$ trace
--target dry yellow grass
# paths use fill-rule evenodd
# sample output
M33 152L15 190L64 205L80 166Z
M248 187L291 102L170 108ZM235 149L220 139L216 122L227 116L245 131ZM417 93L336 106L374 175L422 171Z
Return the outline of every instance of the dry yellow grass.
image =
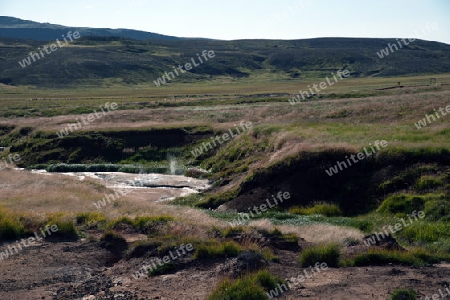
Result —
M208 230L213 226L224 228L228 226L227 222L213 218L201 210L152 202L146 200L145 193L139 194L134 193L120 198L116 201L117 205L110 204L100 209L95 208L92 203L101 199L104 195L113 193L113 191L104 187L101 183L93 179L80 180L74 177L55 174L50 175L34 174L27 171L22 171L7 169L0 172L1 205L13 211L27 213L48 215L52 213L61 212L74 216L81 212L100 212L110 219L114 219L123 216L135 217L141 215L157 216L162 215L173 215L178 221L171 223L166 230L168 234L176 234L182 236L189 236L206 237ZM283 233L294 233L309 242L317 243L334 242L342 242L347 238L354 238L361 239L362 235L358 230L354 229L329 225L311 225L302 227L290 226L277 226ZM275 228L268 220L264 219L251 222L251 226L261 229L273 230Z
M2 183L0 204L1 204L13 210L20 211L43 213L63 211L71 212L82 211L86 211L88 206L94 201L102 198L107 189L97 183L93 180L87 180L83 182L73 178L62 175L56 175L49 176L38 174L33 174L27 171L19 171L11 169L7 169L0 172L0 182Z
M116 205L108 204L100 209L96 208L92 203L99 201L107 194L114 194L113 190L104 187L101 182L88 178L81 180L63 175L55 174L48 175L36 174L26 171L19 171L11 169L0 170L0 205L17 212L41 214L47 214L57 212L63 212L73 216L80 212L98 212L103 214L108 218L113 219L124 215L132 217L143 215L155 216L164 215L171 215L187 224L189 229L189 224L200 224L207 227L213 226L226 227L226 222L215 219L200 210L184 207L179 207L145 200L145 194L130 194L119 198Z
M292 233L304 239L308 242L316 244L338 243L343 244L348 239L353 239L362 240L364 235L358 230L354 228L323 224L315 224L311 225L298 226L286 225L276 226L279 230L285 234ZM275 226L267 219L262 219L260 220L252 221L249 225L259 229L264 229L270 231L274 230Z
M347 239L351 239L362 240L364 235L358 230L354 228L339 226L323 224L313 224L315 225L295 226L277 226L281 231L285 233L293 233L304 239L309 242L316 244L338 243L343 244Z
M383 96L345 99L324 99L301 103L291 106L287 101L248 104L172 107L123 111L119 110L86 126L81 130L136 129L173 126L208 125L217 130L227 130L242 120L251 121L255 127L283 128L270 134L270 141L276 150L264 154L249 169L261 168L303 151L315 151L333 148L346 148L355 153L370 142L379 139L387 139L390 146L400 146L413 148L435 146L450 147L450 140L438 132L448 128L450 117L443 118L418 132L413 124L435 109L449 105L450 90L446 86L435 90L409 94L410 90L399 90ZM104 213L109 219L127 215L132 217L138 215L173 215L187 225L174 227L174 231L183 234L195 230L189 224L224 227L226 222L215 219L201 211L184 207L177 207L149 201L145 194L132 193L122 198L114 205L109 205L103 209L96 209L92 203L113 192L92 179L79 180L61 175L46 176L4 169L0 174L0 204L17 211L43 213L64 211L72 214L93 211ZM288 91L296 94L301 87L297 81L286 84L270 83L261 90L261 84L240 84L237 88L230 83L224 86L182 87L178 93L220 93L216 95L202 97L222 100L231 96L225 94L237 91L241 94ZM331 242L342 242L347 238L361 238L362 234L355 229L326 225L311 225L302 227L280 226L282 231L295 233L310 242L316 243ZM190 102L187 98L173 100L168 96L174 91L159 89L149 97L149 90L96 91L97 95L90 91L78 91L80 98L85 99L95 95L105 102L117 101L132 102L141 97L160 101L167 97L167 101ZM19 127L30 126L38 130L47 130L56 132L75 120L80 115L66 115L53 117L0 118L0 124L13 124ZM26 97L44 97L49 93L54 97L60 97L60 101L74 97L73 92L65 91L48 92L43 91L8 94L8 101L30 101ZM360 83L365 83L362 89L373 89L375 85L388 84L391 79L377 80L373 86L367 86L368 80L355 80L344 81L338 89L352 89ZM265 221L256 221L254 225L274 228ZM243 174L226 187L236 186L245 175ZM418 134L426 135L427 140L413 139ZM417 80L426 80L426 76Z
M292 107L288 102L282 103L267 103L228 105L173 107L124 111L118 110L88 125L83 126L82 130L120 129L125 128L131 129L172 126L177 127L184 127L194 125L208 125L218 130L227 130L233 127L242 120L251 121L255 127L262 126L282 126L284 131L277 133L276 144L277 148L288 141L300 145L299 150L307 148L317 148L325 144L346 143L360 147L368 141L381 138L394 140L399 146L404 142L397 136L417 133L414 123L423 118L425 114L430 113L435 109L449 105L450 90L439 90L432 92L424 92L416 94L405 94L349 99L322 100L300 103ZM19 127L30 126L38 130L47 130L56 132L62 129L67 124L74 122L78 115L67 115L47 118L38 117L7 119L0 118L0 124L13 124ZM450 122L450 117L444 117L421 131L432 134Z

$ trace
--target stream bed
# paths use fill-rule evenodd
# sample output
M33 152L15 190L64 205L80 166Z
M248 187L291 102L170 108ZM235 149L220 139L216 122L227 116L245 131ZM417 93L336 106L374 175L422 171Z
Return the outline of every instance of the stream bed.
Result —
M171 200L175 198L201 192L211 187L208 179L198 179L181 175L159 174L155 173L145 174L134 174L118 172L79 172L51 173L40 170L34 170L31 172L46 175L59 174L76 177L80 180L87 178L97 179L107 187L113 190L128 190L126 194L133 195L138 195L144 199L157 202Z

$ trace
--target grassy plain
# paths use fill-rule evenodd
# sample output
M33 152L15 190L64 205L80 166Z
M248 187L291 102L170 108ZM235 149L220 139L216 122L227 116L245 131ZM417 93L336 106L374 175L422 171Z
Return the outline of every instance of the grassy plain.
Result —
M293 190L293 202L259 215L244 227L267 231L279 228L284 234L293 233L313 244L326 245L333 242L333 263L345 266L397 263L409 265L420 265L450 258L450 243L448 217L450 210L450 165L448 158L450 143L449 116L442 116L419 130L414 124L439 108L450 105L450 74L396 78L348 78L324 90L312 98L294 105L288 104L288 99L309 85L322 82L324 78L308 78L303 80L279 79L254 74L248 78L236 80L225 77L209 82L190 84L175 83L162 87L143 85L63 90L0 86L0 146L12 146L10 151L22 155L21 166L50 163L42 153L56 149L62 156L52 156L51 163L65 163L68 156L76 163L142 164L167 163L166 153L175 153L179 162L207 169L214 186L211 191L166 203L148 203L141 197L126 196L109 209L93 215L92 202L113 191L92 180L80 181L58 175L50 177L7 169L0 171L0 187L2 191L0 202L0 237L16 238L28 234L51 219L60 222L76 221L78 233L84 237L88 231L85 219L97 224L100 231L111 230L111 224L128 223L122 218L173 216L160 232L152 233L163 236L175 233L198 239L212 238L212 232L223 229L245 209L238 203L245 198L263 198L284 188ZM426 212L426 218L395 234L399 244L411 252L372 252L353 257L347 255L339 261L337 246L361 245L363 235L379 231L411 213L411 205ZM376 140L386 140L389 146L361 168L344 170L331 179L326 177L324 171L346 155L360 151ZM69 147L57 139L56 132L107 102L118 102L119 109L85 126L73 135L78 139ZM253 126L250 131L196 158L191 153L192 149L235 126L242 120L251 121ZM181 130L187 133L177 145L144 147L152 144L151 139L138 143L123 136L135 131L152 135L154 131ZM80 153L81 141L97 140L98 135L110 142L113 152L136 147L133 153L114 156L99 155L88 159ZM351 189L367 188L367 194L351 194ZM308 182L311 178L323 180L324 187ZM438 86L429 86L430 77L438 77ZM216 241L212 250L204 246L207 254L221 247ZM199 138L191 139L193 130L203 132ZM250 196L265 188L266 195ZM332 214L322 213L326 207L333 207ZM357 199L358 209L351 209L353 199ZM7 151L0 154L0 160L8 155ZM219 289L232 285L224 282ZM230 210L217 209L222 204ZM303 174L301 170L307 168L310 173ZM255 284L253 276L248 285ZM396 87L399 81L403 87Z

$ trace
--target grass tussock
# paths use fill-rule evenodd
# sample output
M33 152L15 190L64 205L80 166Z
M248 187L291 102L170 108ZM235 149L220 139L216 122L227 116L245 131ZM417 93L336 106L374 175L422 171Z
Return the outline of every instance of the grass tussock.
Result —
M340 246L337 244L331 243L333 244L328 244L315 246L305 249L301 254L299 261L303 267L307 267L316 264L317 262L322 263L326 263L330 267L338 267L340 258Z
M304 215L308 215L319 214L327 217L342 216L342 212L337 204L318 204L310 207L300 207L296 206L289 209L289 213L293 214Z
M15 213L1 206L0 207L0 240L10 240L18 238L24 235L25 231L24 221L23 219L23 215Z
M47 214L45 218L38 217L35 215L28 213L17 213L0 206L0 240L12 240L27 236L31 236L34 232L39 233L46 225L51 226L56 225L57 230L46 236L45 239L53 239L76 240L78 239L78 232L73 220L69 216L64 213L53 213Z
M64 213L52 213L47 216L47 223L50 225L56 225L58 229L55 233L51 233L53 234L47 237L50 239L55 239L74 240L78 240L78 231L75 225L74 219L71 216Z
M54 239L73 240L77 240L78 238L78 231L73 221L71 220L57 220L56 221L49 223L53 225L53 224L57 226L58 230L54 233L52 233L49 237L48 235L48 239Z
M435 189L443 185L444 181L439 177L427 175L423 175L425 176L422 176L417 180L415 184L415 188L420 191L423 191Z
M416 300L417 298L417 292L411 289L400 289L396 290L392 293L391 300Z
M222 236L226 238L231 237L235 235L240 234L245 232L245 228L242 226L238 226L234 227L228 227L222 230L221 231Z
M233 241L229 241L221 242L215 239L211 239L203 242L195 247L195 252L194 257L197 259L203 259L225 257L235 257L239 255L243 250L241 246Z
M80 213L76 214L75 221L76 219L76 224L79 226L84 225L89 228L97 227L98 229L101 225L105 225L107 220L106 216L100 213L96 212L87 212L85 213Z
M260 232L263 236L270 237L277 237L283 240L288 243L292 243L297 245L299 240L298 236L294 233L285 233L281 232L278 228L275 228L271 231L269 231L265 229L259 229L258 232Z
M342 263L347 266L381 266L389 264L396 264L410 266L424 266L440 262L443 257L439 257L432 255L424 249L419 248L409 251L396 251L380 249L371 249L366 253L359 254L353 258L346 261L347 262Z
M155 234L155 232L159 226L165 225L171 221L175 221L174 217L166 215L159 216L138 216L133 219L124 216L112 221L107 224L107 229L119 229L123 225L127 225L142 233L151 234Z
M414 246L414 245L418 246L423 247L438 254L450 254L450 223L441 221L435 222L421 221L419 222L415 222L410 225L397 233L398 238L402 241Z
M200 202L195 205L199 207L207 209L210 208L216 208L220 206L221 204L225 203L230 200L231 200L237 196L239 191L238 189L233 189L235 190L229 190L222 193L211 195L207 197Z
M268 247L264 247L264 248L260 250L258 249L261 253L264 259L271 262L278 263L280 262L280 258L274 254L273 250L272 249Z
M207 299L210 300L256 300L269 299L267 292L276 288L280 284L286 284L283 280L271 274L266 269L253 274L249 274L235 280L225 279Z
M125 255L127 259L143 257L145 254L150 253L157 252L157 250L162 244L162 242L151 239L152 240L143 240L135 242L129 247Z
M159 265L155 268L148 271L148 276L151 277L155 276L162 275L172 272L174 269L175 271L175 266L173 262L171 261L168 263L164 264L161 266Z
M418 211L423 210L425 201L425 196L414 195L404 194L397 194L390 196L384 200L377 210L378 213L383 213L398 214L396 213L410 214L414 211Z
M101 247L112 252L116 254L120 254L123 251L127 249L128 245L125 239L121 235L109 230L104 232L104 233L100 239L100 247Z

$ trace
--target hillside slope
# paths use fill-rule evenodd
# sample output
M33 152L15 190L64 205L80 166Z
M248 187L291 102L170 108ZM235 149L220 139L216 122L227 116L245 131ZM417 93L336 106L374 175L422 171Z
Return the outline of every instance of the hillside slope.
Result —
M205 50L214 50L215 57L172 80L176 82L192 82L215 79L219 76L225 76L230 79L244 77L275 77L286 80L310 77L319 78L332 77L331 73L342 68L348 69L353 77L365 77L376 76L387 77L446 73L450 72L450 45L436 42L417 40L395 51L389 51L388 44L397 44L396 39L342 38L322 38L298 40L248 40L226 41L199 39L181 39L127 30L93 29L89 28L79 29L81 37L65 46L34 60L30 59L30 53L37 53L61 36L74 28L32 22L24 23L12 18L0 17L0 83L12 85L29 85L53 87L63 86L147 83L151 84L166 72L173 71L173 67L189 63ZM22 33L31 30L41 38L45 37L49 42L21 39L30 36ZM2 39L2 35L11 37Z
M180 38L160 34L136 30L124 29L95 28L77 27L69 27L60 25L30 21L12 17L0 16L0 37L5 38L14 38L44 41L53 41L59 38L60 40L62 35L66 35L68 31L78 31L83 36L115 36L140 40L156 39L167 40L175 40Z

